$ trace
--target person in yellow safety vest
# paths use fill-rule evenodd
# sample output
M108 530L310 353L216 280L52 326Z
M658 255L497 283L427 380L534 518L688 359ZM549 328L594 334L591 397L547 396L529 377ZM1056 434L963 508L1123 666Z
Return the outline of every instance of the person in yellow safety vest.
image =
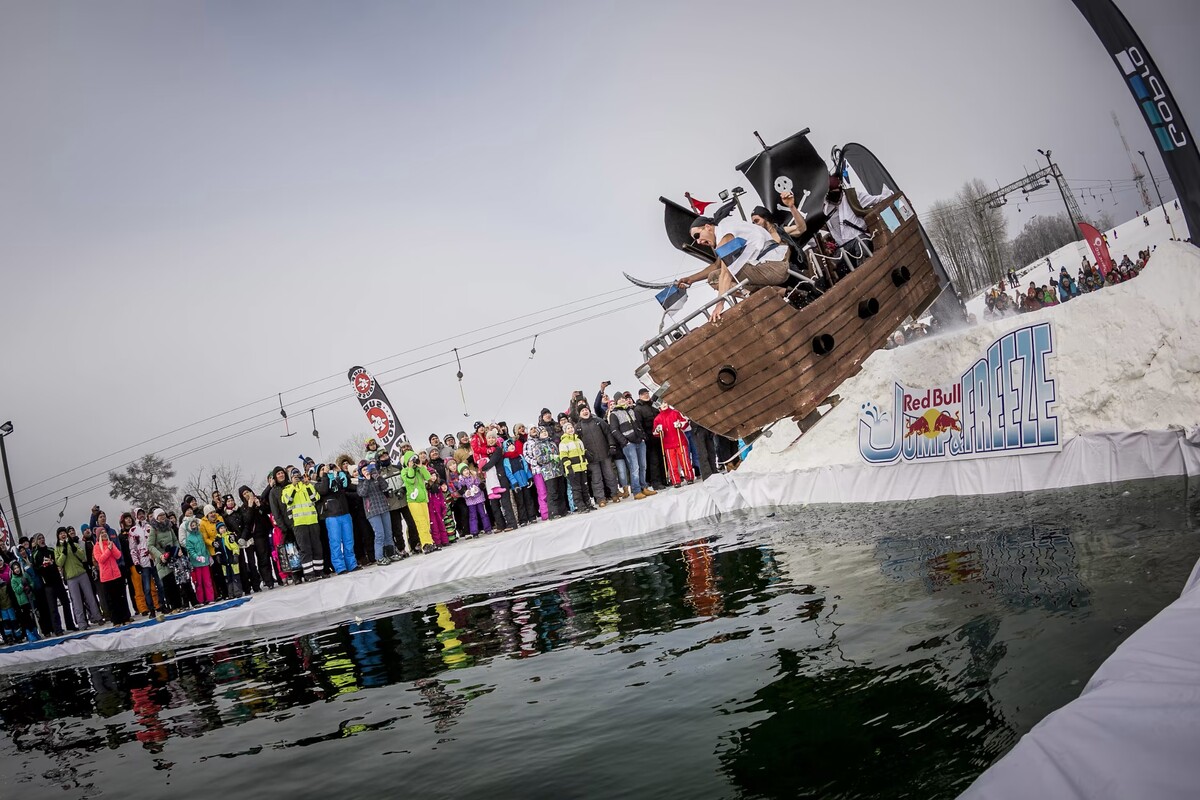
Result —
M318 493L307 477L298 468L292 467L290 471L291 482L282 492L281 499L290 518L296 545L301 557L301 571L305 579L311 580L319 579L324 567L320 537L320 527L317 507Z
M429 512L427 485L432 477L427 468L420 464L414 451L409 451L403 456L404 468L401 474L405 489L409 510L415 522L423 553L430 553L437 549L432 540Z

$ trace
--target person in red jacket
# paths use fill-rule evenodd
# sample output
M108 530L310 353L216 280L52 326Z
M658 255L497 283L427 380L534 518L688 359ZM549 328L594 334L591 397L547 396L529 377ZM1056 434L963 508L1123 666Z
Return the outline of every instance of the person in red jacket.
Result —
M98 566L101 589L106 595L111 621L115 625L121 625L131 621L130 611L126 600L125 585L119 563L122 557L121 549L117 544L111 541L106 528L99 528L97 541L93 549L93 554Z
M678 486L684 478L690 483L694 481L694 475L688 452L688 446L684 430L688 423L687 419L679 412L664 402L654 421L654 433L661 441L668 480L672 486Z

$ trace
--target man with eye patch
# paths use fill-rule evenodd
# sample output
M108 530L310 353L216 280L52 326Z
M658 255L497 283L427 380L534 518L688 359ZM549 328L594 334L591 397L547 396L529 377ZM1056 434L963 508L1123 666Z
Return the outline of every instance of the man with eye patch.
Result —
M747 289L752 292L770 286L785 286L788 281L788 248L776 241L763 227L728 216L716 222L712 217L699 216L692 222L690 230L693 241L713 249L717 257L714 262L693 275L686 276L675 283L682 289L698 281L716 279L718 293L723 294L733 287L737 281L748 281ZM712 312L712 320L719 319L723 305L718 305Z

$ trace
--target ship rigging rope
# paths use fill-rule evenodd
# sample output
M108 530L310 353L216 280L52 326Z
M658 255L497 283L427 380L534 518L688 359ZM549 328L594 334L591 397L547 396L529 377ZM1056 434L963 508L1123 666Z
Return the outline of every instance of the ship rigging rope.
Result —
M102 482L66 495L67 499L100 489L109 484L107 473L138 463L144 455L137 458L119 465L110 470L87 476L67 485L61 486L56 490L24 502L23 506L54 497L54 501L33 509L22 509L27 514L36 514L60 502L63 497L58 492L101 477L105 478ZM635 302L572 320L538 332L535 336L542 336L637 307L643 305L644 300L640 299ZM274 425L277 421L273 419L230 434L220 439L205 443L183 452L169 454L168 460L175 460ZM227 429L257 419L265 414L257 414L189 438L149 453L156 455ZM462 359L475 358L526 341L530 338L527 334L508 340L474 352L461 354ZM403 380L457 363L451 351L451 358L396 377L392 381ZM351 399L348 393L318 403L310 408L314 410ZM335 392L341 392L344 387L339 386L293 401L298 404ZM404 367L426 362L447 353L439 353L434 355L392 368L385 372L393 372ZM472 346L493 341L493 336L471 344ZM68 475L73 469L45 480ZM273 410L267 413L273 416L277 411ZM607 303L600 303L591 307L597 307Z

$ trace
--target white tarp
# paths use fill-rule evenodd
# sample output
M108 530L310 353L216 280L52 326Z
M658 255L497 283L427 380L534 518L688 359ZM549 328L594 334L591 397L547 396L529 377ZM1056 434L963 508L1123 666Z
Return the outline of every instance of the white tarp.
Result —
M1046 717L1017 743L1014 749L977 779L961 797L976 800L1043 798L1090 800L1141 798L1162 800L1200 797L1200 568L1197 564L1181 597L1126 640L1093 676L1078 699Z
M217 637L227 639L267 627L311 618L332 624L353 617L352 609L466 580L506 572L580 552L614 540L642 536L686 523L695 523L738 510L823 503L855 503L897 501L951 495L963 496L1030 491L1178 475L1200 475L1200 448L1179 431L1153 431L1141 433L1093 434L1069 440L1061 452L954 462L900 464L883 468L852 464L773 474L736 473L715 476L701 485L666 492L647 500L619 504L604 511L536 525L511 534L497 534L457 544L435 554L412 558L392 566L264 593L237 607L132 629L102 633L35 650L0 652L0 670L24 670L54 660L90 653L111 653L182 644Z

